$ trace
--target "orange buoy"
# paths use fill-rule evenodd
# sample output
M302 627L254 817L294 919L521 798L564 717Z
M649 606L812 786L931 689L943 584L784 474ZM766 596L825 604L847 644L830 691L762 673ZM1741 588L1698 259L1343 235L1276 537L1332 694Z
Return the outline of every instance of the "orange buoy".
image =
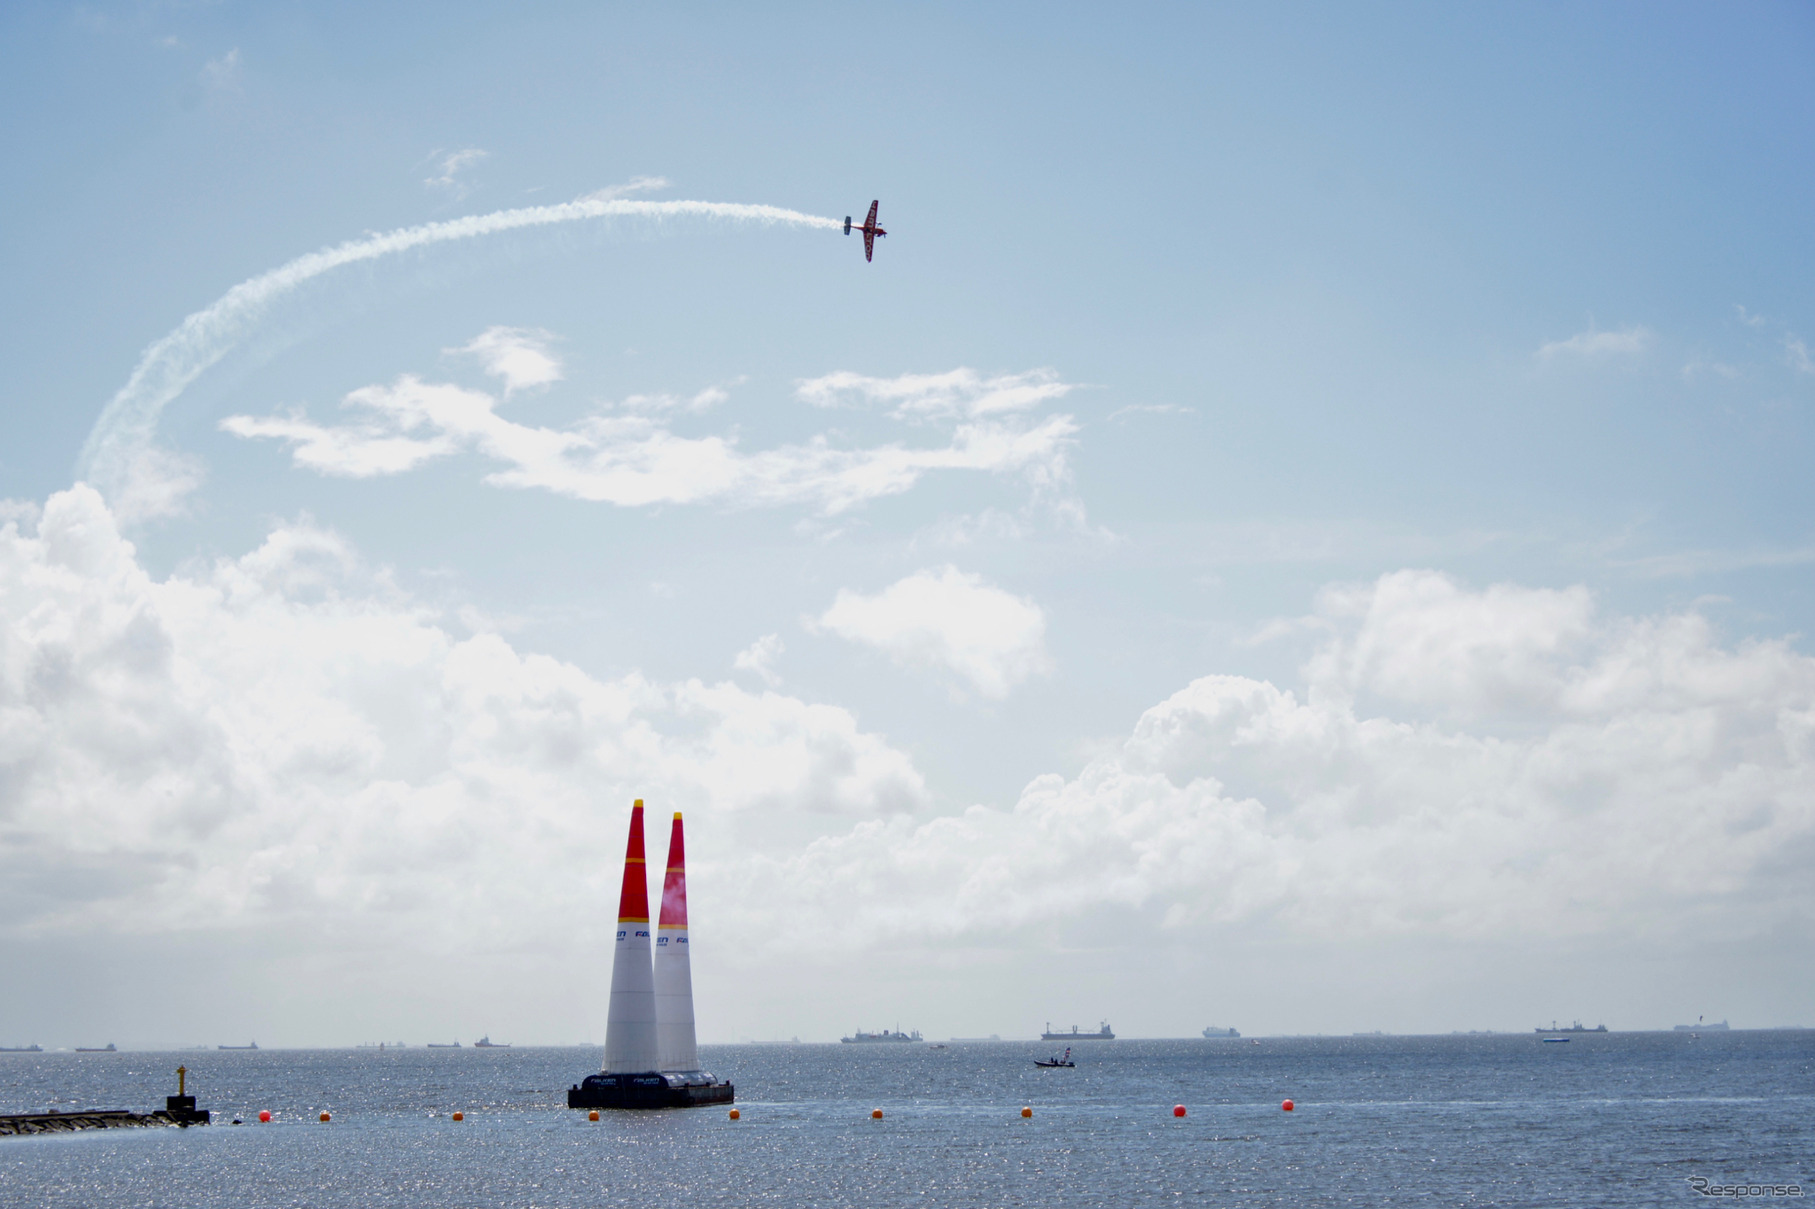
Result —
M596 1109L589 1111L588 1120L595 1122L600 1120L600 1112Z
M455 1111L452 1115L452 1120L457 1122L464 1121L464 1114L460 1111Z
M1294 1101L1288 1098L1283 1101L1281 1105L1282 1110L1289 1113L1295 1110L1295 1106Z
M1034 1115L1031 1107L1023 1106L1019 1114L1025 1119L1030 1118Z
M741 1115L740 1110L736 1108L731 1108L728 1113L728 1118L734 1121L740 1119Z
M1175 1118L1184 1118L1187 1114L1187 1109L1182 1103L1174 1106L1172 1112Z
M884 1115L882 1109L878 1108L877 1109L873 1109L871 1115L872 1119L882 1119Z
M329 1122L331 1119L331 1114L327 1111L322 1111L319 1115L319 1121L325 1123Z
M272 1119L272 1113L268 1110L261 1110L258 1114L258 1120L262 1123L269 1123Z

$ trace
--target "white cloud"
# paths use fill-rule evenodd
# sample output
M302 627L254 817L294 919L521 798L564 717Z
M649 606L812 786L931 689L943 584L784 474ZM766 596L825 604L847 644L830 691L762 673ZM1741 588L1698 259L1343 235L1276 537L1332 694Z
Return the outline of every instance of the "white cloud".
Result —
M477 358L485 372L504 381L506 396L526 387L544 385L562 380L562 364L549 349L554 337L546 331L493 325L467 345L449 352L470 354Z
M1578 652L1593 632L1593 599L1584 587L1553 591L1498 584L1477 592L1465 589L1447 577L1430 572L1406 571L1383 576L1373 584L1326 590L1320 602L1320 621L1352 625L1345 638L1322 649L1310 667L1313 681L1321 690L1349 695L1367 691L1399 705L1439 708L1472 716L1553 703L1555 666Z
M821 407L846 406L855 401L890 403L897 418L923 417L936 419L971 418L1027 411L1068 394L1075 386L1060 381L1053 371L1042 369L985 379L973 370L963 367L938 374L910 374L884 379L843 371L797 382L797 394L802 400Z
M730 396L723 388L709 387L692 396L685 398L668 394L630 395L618 405L622 411L637 413L702 413L728 400Z
M722 684L598 678L485 633L461 639L329 531L288 524L247 555L159 580L147 573L96 493L80 487L8 512L0 545L0 936L291 930L407 954L541 945L564 955L604 950L629 799L686 811L701 915L737 961L889 945L896 969L911 946L1041 944L1053 925L1128 907L1185 936L1249 925L1271 936L1716 940L1805 933L1815 915L1807 873L1815 854L1815 661L1779 641L1722 646L1700 616L1602 617L1582 590L1468 589L1432 572L1405 572L1325 595L1317 618L1327 636L1300 692L1242 676L1203 675L1143 714L1125 740L1074 773L1034 776L1014 803L936 816L913 764L838 708Z
M1010 542L1019 540L1026 536L1027 528L1022 518L997 509L986 509L978 513L946 516L924 527L914 535L909 544L910 551L925 547L949 549L969 547L982 542Z
M300 922L324 935L356 932L416 951L567 938L603 945L596 903L614 894L628 802L642 796L657 810L685 809L696 822L690 846L707 869L745 850L792 850L852 820L925 806L925 788L911 763L838 709L725 684L654 683L635 674L604 681L485 633L462 639L358 558L340 537L303 523L279 528L253 553L160 581L146 573L97 493L80 486L48 500L34 532L10 521L0 533L0 931L16 937L59 933L277 927Z
M638 176L625 183L606 187L589 194L582 200L595 201L606 201L613 200L641 192L655 191L667 188L670 183L666 178L655 176Z
M1195 414L1195 409L1177 404L1133 404L1119 408L1109 414L1108 419L1112 421L1134 414Z
M1592 327L1567 339L1544 343L1536 353L1541 360L1549 360L1560 355L1569 355L1589 358L1613 355L1624 356L1634 355L1647 351L1654 339L1654 333L1640 325L1632 325L1613 331L1598 330Z
M1751 312L1742 304L1735 304L1735 310L1740 321L1746 325L1756 327L1763 326L1767 320L1761 315Z
M845 639L883 651L900 665L955 673L982 697L1001 698L1027 677L1051 671L1052 661L1044 645L1045 615L1037 603L985 584L981 578L948 565L940 570L924 570L899 581L872 597L841 589L831 607L812 624Z
M1680 372L1686 380L1692 380L1700 376L1711 374L1727 380L1735 380L1742 376L1741 371L1735 366L1722 362L1703 360L1695 360L1686 363Z
M197 476L182 470L160 484L148 482L162 465L155 449L156 428L164 408L238 343L279 299L312 280L346 265L371 261L408 250L516 230L604 218L640 218L654 222L686 217L837 230L837 221L771 206L686 200L660 201L594 197L561 204L525 207L402 228L325 247L240 283L144 350L126 384L109 401L86 440L80 459L80 476L104 490L124 520L146 520L178 510ZM122 505L142 500L149 507L129 509ZM139 488L129 498L126 489L135 480Z
M238 48L234 48L221 57L207 62L202 69L201 77L204 84L217 92L237 91L240 87L242 72L240 52Z
M129 456L118 460L112 468L110 487L115 506L121 515L129 517L170 517L183 515L188 509L190 497L205 479L205 466L198 457L147 442L131 450Z
M751 646L735 655L734 668L754 673L766 683L774 685L781 681L775 670L775 665L786 648L779 634L768 634L758 639Z
M363 410L369 419L344 427L323 427L299 415L226 418L220 427L239 436L289 441L297 464L322 473L355 477L398 473L459 448L505 464L484 480L495 486L542 489L579 499L629 506L705 503L745 506L808 505L829 516L878 498L904 493L932 470L967 470L1022 477L1042 500L1059 497L1069 482L1068 451L1077 428L1069 415L1041 420L978 420L954 425L947 445L915 448L893 443L867 448L839 448L823 435L799 444L746 453L737 448L736 434L685 437L671 430L662 412L704 410L724 396L716 388L700 393L686 406L644 406L626 414L590 416L565 429L521 425L498 415L490 395L454 386L431 384L407 374L390 387L372 386L350 393L344 405Z
M1784 338L1784 343L1787 361L1794 370L1800 373L1815 374L1815 357L1812 357L1808 346L1803 340L1787 333Z
M481 148L466 148L442 155L438 152L431 154L431 158L440 155L434 175L425 179L423 183L429 187L456 191L464 195L464 183L457 178L467 169L483 161L490 154Z
M1008 810L979 805L952 817L869 821L780 862L751 862L740 899L758 902L771 887L802 887L776 944L804 943L788 926L840 911L839 941L852 946L965 936L995 946L1020 929L1135 907L1178 929L1256 925L1274 934L1353 938L1419 934L1469 940L1588 936L1706 942L1810 927L1815 907L1806 872L1815 858L1815 661L1776 641L1723 649L1700 616L1599 619L1583 590L1466 589L1430 572L1405 572L1331 596L1320 619L1331 636L1310 667L1305 696L1260 679L1205 675L1144 714L1128 739L1072 776L1037 776ZM1434 708L1454 712L1449 723L1419 717Z
M487 395L450 386L423 388L421 392L387 392L375 386L349 395L344 405L370 407L378 413L372 421L337 427L318 426L300 413L269 417L230 416L221 421L220 428L240 437L280 439L290 443L295 464L326 474L341 477L364 478L405 472L427 461L452 454L462 446L452 435L436 431L428 416L436 404L446 409L464 404L469 411L482 410L489 414L494 401ZM423 395L433 396L425 406Z

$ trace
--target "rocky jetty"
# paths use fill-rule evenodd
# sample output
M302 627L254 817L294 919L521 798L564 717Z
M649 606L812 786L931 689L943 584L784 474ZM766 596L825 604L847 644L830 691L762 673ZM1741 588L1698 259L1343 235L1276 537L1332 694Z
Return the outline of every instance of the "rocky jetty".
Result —
M197 1108L195 1096L186 1092L186 1067L180 1065L176 1071L179 1081L178 1094L166 1097L166 1108L141 1114L126 1110L86 1110L8 1115L0 1115L0 1136L19 1136L79 1132L97 1129L205 1125L211 1122L211 1111Z
M0 1116L0 1136L21 1136L77 1132L96 1129L184 1126L194 1123L206 1123L206 1113L159 1110L147 1113L136 1113L126 1110L84 1110L72 1112L57 1112ZM199 1122L191 1119L198 1116L203 1119Z

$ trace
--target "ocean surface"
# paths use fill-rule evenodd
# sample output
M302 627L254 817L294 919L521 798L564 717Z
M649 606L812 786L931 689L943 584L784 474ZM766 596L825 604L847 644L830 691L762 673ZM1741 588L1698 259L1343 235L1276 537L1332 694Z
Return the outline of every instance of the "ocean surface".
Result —
M1133 1041L1080 1044L1076 1070L1036 1070L1031 1060L1054 1049L1042 1043L706 1046L707 1066L737 1083L740 1121L721 1108L605 1113L597 1124L563 1107L565 1088L599 1066L599 1049L449 1049L0 1054L0 1112L161 1107L180 1062L214 1126L104 1132L43 1138L0 1138L0 1204L7 1206L774 1206L1439 1205L1645 1206L1709 1203L1690 1188L1694 1176L1718 1185L1796 1183L1815 1197L1815 1031L1750 1031L1699 1035L1615 1033L1548 1045L1529 1035Z

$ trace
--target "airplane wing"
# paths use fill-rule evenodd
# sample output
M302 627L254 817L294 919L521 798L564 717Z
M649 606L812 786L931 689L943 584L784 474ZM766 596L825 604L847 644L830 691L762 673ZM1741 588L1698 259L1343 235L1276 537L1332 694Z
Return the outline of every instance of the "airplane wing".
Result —
M870 228L874 228L878 214L879 200L873 200L869 212L865 225Z
M863 230L866 256L866 262L871 261L873 256L874 240L874 231L870 227Z

